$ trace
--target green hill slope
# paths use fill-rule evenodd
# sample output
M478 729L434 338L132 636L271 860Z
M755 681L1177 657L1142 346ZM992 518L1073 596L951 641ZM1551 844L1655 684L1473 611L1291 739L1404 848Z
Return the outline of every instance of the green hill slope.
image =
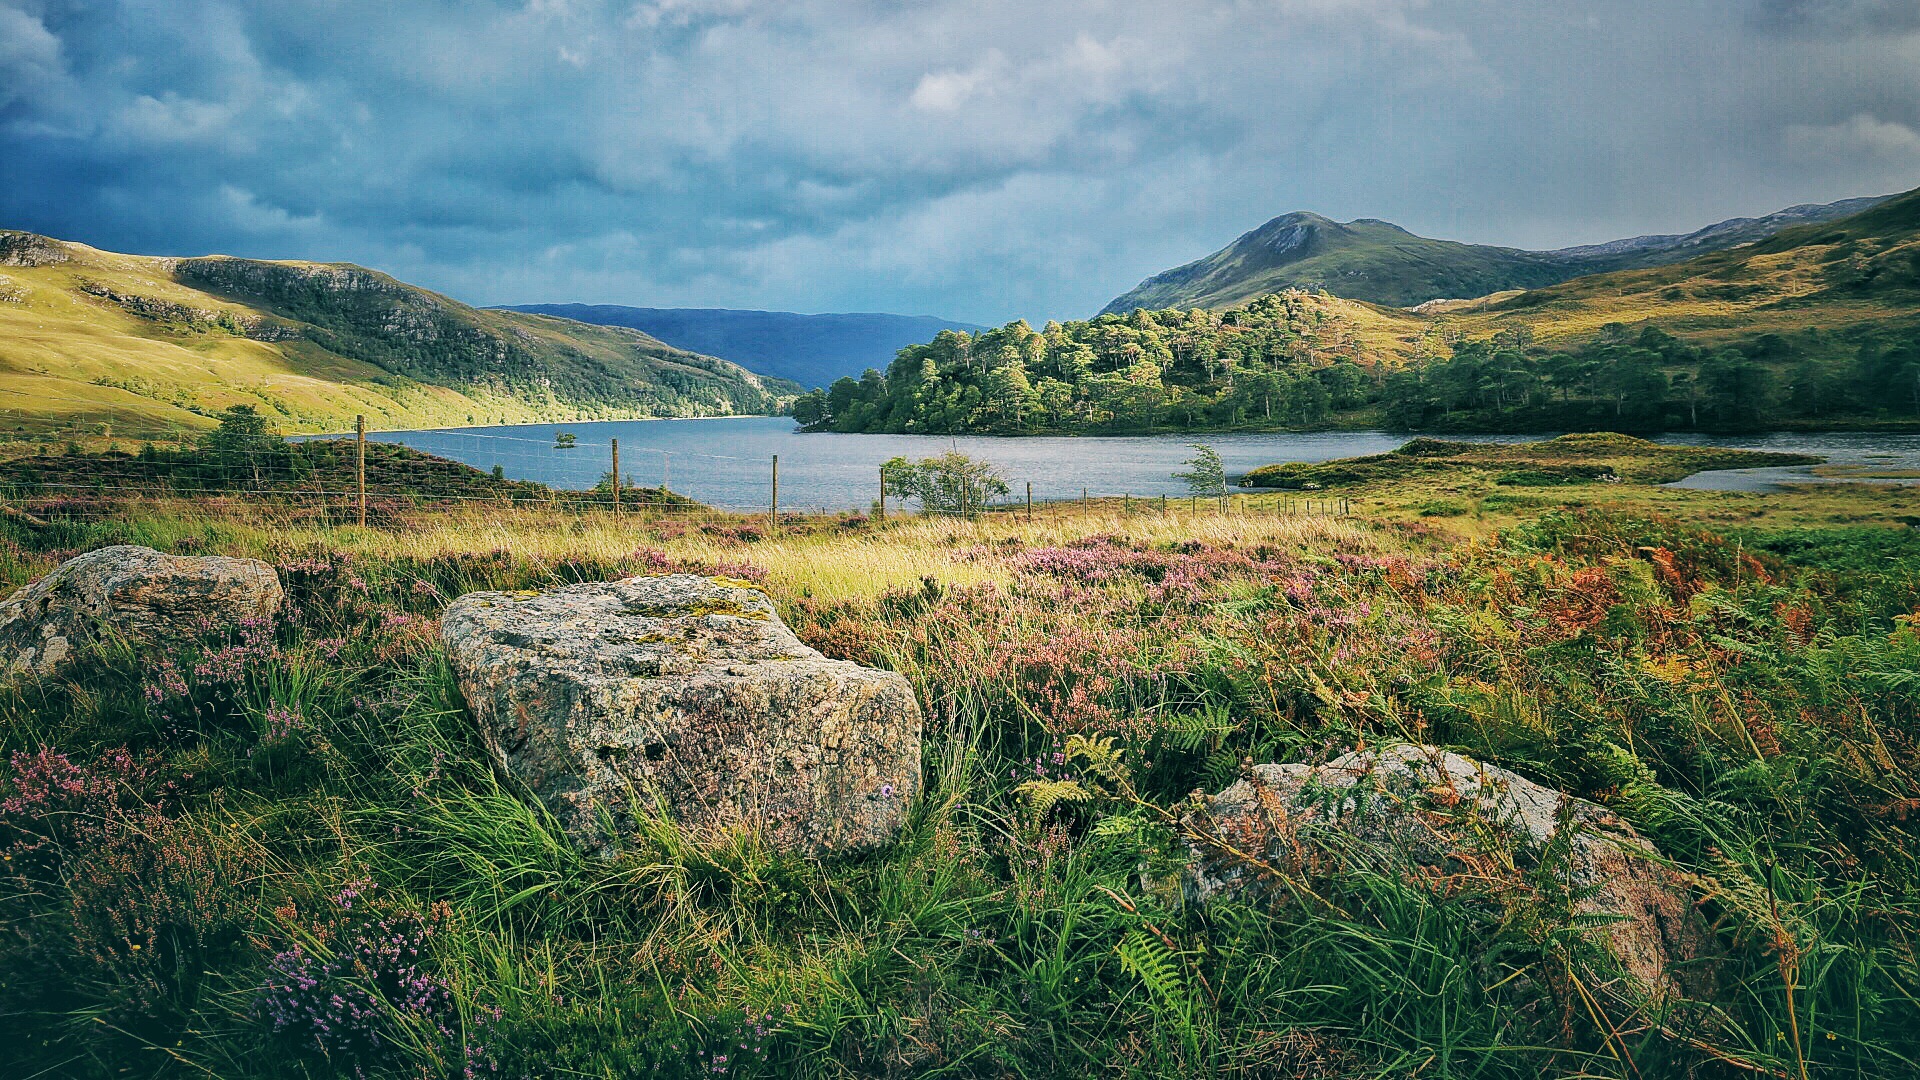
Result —
M1763 217L1730 219L1684 235L1655 235L1551 251L1533 251L1426 238L1375 218L1342 223L1311 213L1292 213L1272 220L1210 256L1153 276L1108 304L1102 313L1124 313L1138 308L1239 306L1256 296L1296 288L1327 291L1346 298L1405 308L1439 299L1477 297L1506 290L1539 288L1594 273L1667 264L1762 239L1796 225L1834 220L1876 205L1881 199L1869 197L1827 204L1795 206Z
M1525 326L1543 343L1589 339L1611 325L1632 328L1649 325L1711 343L1771 334L1787 336L1824 335L1839 345L1857 345L1870 338L1909 335L1920 325L1920 188L1842 220L1790 228L1757 243L1662 267L1587 276L1549 287L1467 304L1438 306L1429 310L1448 315L1468 336L1488 336L1510 326Z
M794 381L806 387L823 387L842 377L858 377L868 368L885 369L901 348L927 340L944 329L980 332L988 327L935 317L874 313L833 313L811 314L758 310L632 307L617 305L552 304L509 306L503 309L557 316L602 325L631 327L680 347L732 360L758 373Z
M1386 381L1380 401L1387 423L1420 430L1759 429L1783 427L1912 426L1920 422L1920 191L1914 191L1843 220L1786 230L1765 241L1666 267L1589 276L1547 288L1426 309L1431 337L1451 342L1447 357L1423 363L1418 372Z
M775 412L800 388L724 361L671 347L637 331L514 312L480 310L356 265L258 261L220 257L181 259L120 255L27 233L0 232L0 430L38 437L50 431L137 436L212 426L212 416L231 404L253 403L289 432L341 430L363 413L374 427Z

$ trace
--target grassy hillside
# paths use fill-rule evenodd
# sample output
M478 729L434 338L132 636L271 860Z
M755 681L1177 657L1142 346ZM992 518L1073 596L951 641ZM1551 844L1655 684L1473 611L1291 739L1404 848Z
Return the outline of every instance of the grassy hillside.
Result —
M1863 198L1822 205L1797 206L1758 218L1731 219L1687 234L1646 236L1553 251L1532 251L1420 237L1388 222L1367 218L1341 224L1313 213L1294 213L1273 219L1214 254L1150 278L1108 304L1104 313L1123 313L1138 308L1237 306L1258 295L1292 289L1323 289L1340 297L1405 308L1440 299L1479 297L1506 290L1539 288L1587 274L1666 264L1761 239L1798 224L1833 220L1872 207L1879 199Z
M634 328L680 348L728 359L766 376L791 380L807 387L824 387L840 377L857 377L868 368L884 369L901 348L926 340L945 329L979 332L987 327L934 317L871 313L804 314L754 310L630 307L618 305L555 304L511 306L507 310L544 314L590 323Z
M361 413L377 428L463 423L772 412L798 387L757 376L732 363L672 348L637 331L580 324L556 318L476 309L357 266L221 258L179 259L121 255L25 233L0 234L0 430L39 438L50 433L140 435L213 426L213 416L232 404L256 404L288 432L341 430Z
M1848 219L1787 229L1761 242L1663 267L1597 275L1456 308L1451 314L1466 334L1490 335L1505 327L1526 326L1538 341L1550 343L1590 338L1609 324L1656 324L1665 331L1715 342L1768 333L1791 335L1815 328L1832 334L1896 332L1911 334L1920 311L1920 189L1892 198Z

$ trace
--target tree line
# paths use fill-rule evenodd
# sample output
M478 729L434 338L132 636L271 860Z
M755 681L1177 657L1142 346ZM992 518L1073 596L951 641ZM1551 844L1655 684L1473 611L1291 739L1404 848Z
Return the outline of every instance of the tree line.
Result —
M1400 430L1747 430L1786 423L1843 420L1906 420L1920 417L1920 346L1912 339L1889 335L1859 342L1839 341L1814 330L1793 337L1766 333L1736 344L1709 346L1682 339L1657 327L1608 324L1588 343L1571 349L1535 348L1525 327L1504 330L1489 339L1456 341L1449 356L1414 365L1386 377L1380 390L1381 420Z
M1125 433L1381 425L1400 430L1740 430L1788 422L1920 419L1920 341L1892 332L1846 342L1812 329L1791 337L1766 333L1736 344L1707 346L1655 328L1610 324L1579 346L1545 348L1522 326L1504 328L1488 339L1460 339L1438 320L1418 345L1422 358L1396 370L1371 351L1326 295L1291 291L1259 298L1240 310L1144 310L1033 328L1023 321L976 334L945 330L930 342L903 348L884 373L873 369L797 398L791 413L806 430L938 434Z
M944 330L930 342L903 348L884 373L870 369L860 379L844 378L797 399L791 413L807 430L942 434L967 432L1005 434L1198 430L1252 426L1312 426L1378 398L1377 365L1348 320L1333 309L1327 297L1298 291L1261 297L1240 310L1167 309L1032 327L1023 320L977 334Z

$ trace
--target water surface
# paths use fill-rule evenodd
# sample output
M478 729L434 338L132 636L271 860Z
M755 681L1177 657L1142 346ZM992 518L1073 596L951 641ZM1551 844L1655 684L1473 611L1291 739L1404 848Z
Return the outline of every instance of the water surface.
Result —
M623 485L660 486L713 505L739 509L765 508L769 503L773 456L779 456L780 500L783 509L867 509L878 495L878 466L891 457L923 458L952 449L997 464L1019 499L1030 482L1038 500L1131 494L1143 498L1184 495L1186 487L1173 476L1193 454L1190 443L1201 440L1219 451L1231 476L1277 461L1309 462L1387 452L1415 436L1375 431L1303 433L1042 437L801 434L787 417L748 417L476 427L370 433L369 439L402 444L488 470L498 465L507 476L574 490L592 487L612 468L611 442L618 440ZM1824 454L1833 463L1920 469L1920 435L1857 433L1821 434L1784 433L1725 437L1684 434L1658 437L1659 441ZM1697 474L1679 485L1724 490L1762 491L1820 479L1804 469L1734 470ZM1449 435L1442 438L1486 442L1523 442L1547 435ZM564 432L576 436L573 449L557 449L555 436Z

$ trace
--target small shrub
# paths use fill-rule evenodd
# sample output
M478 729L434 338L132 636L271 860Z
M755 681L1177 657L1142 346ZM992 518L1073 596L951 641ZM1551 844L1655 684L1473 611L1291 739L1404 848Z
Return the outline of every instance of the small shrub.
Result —
M429 946L444 929L451 911L444 903L420 909L381 903L371 882L344 885L317 911L305 916L291 903L275 911L294 942L274 956L256 999L257 1011L275 1033L284 1036L300 1050L318 1054L338 1069L363 1076L367 1069L403 1063L417 1048L442 1057L486 1058L487 1049L467 1046L460 1037L461 1022L451 988L437 973Z

